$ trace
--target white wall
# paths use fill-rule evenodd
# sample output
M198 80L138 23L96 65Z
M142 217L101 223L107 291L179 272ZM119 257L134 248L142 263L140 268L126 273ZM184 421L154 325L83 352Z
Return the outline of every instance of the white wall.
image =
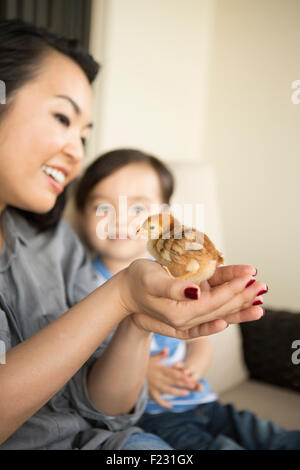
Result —
M270 290L265 299L266 305L300 310L299 280L300 274L300 220L299 216L300 186L298 181L300 172L299 146L300 106L291 104L291 82L300 78L300 61L298 51L300 40L300 1L293 0L94 0L94 23L92 49L103 61L103 69L97 90L96 109L97 125L90 152L91 159L97 153L123 146L135 146L154 153L168 162L185 159L192 162L210 164L216 173L227 262L252 264L259 269L259 278L268 282ZM189 185L188 179L180 183Z
M204 120L208 64L210 58L211 34L211 27L213 16L213 1L207 0L94 0L92 50L103 62L101 82L101 94L97 108L97 117L99 124L97 130L97 141L93 148L102 151L124 146L135 146L157 154L168 160L173 159L195 159L202 155L203 139L202 131Z
M245 262L255 265L259 271L259 277L268 283L270 290L265 299L266 304L278 307L289 307L300 312L300 186L299 182L300 168L300 106L291 103L291 82L300 78L300 60L299 56L300 32L300 2L296 0L216 0L215 5L215 31L209 97L206 120L205 159L216 167L222 219L227 250L227 261L231 263Z

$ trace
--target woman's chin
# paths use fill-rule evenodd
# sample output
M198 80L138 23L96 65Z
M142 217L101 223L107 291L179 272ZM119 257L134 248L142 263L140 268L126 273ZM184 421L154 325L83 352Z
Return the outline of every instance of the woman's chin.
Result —
M22 210L42 215L42 214L46 214L50 212L55 206L56 200L50 201L49 200L45 201L38 200L34 202L36 203L18 205L18 208Z

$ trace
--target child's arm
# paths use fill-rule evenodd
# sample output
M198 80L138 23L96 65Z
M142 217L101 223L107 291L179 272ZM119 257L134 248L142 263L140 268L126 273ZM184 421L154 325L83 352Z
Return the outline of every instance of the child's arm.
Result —
M100 357L94 363L89 373L87 383L88 392L91 400L96 407L111 416L115 416L119 414L127 414L133 409L137 401L145 379L148 363L152 334L137 327L130 317L122 321L116 331L107 347Z

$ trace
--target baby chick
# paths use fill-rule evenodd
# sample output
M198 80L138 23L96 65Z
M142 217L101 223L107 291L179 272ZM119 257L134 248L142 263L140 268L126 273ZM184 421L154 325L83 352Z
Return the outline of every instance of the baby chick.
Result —
M147 244L147 248L149 252L166 270L170 277L190 280L197 284L212 277L218 265L224 263L223 255L217 250L207 235L193 228L186 227L183 225L169 213L161 213L155 215L149 216L137 232L143 235L147 235L148 240Z

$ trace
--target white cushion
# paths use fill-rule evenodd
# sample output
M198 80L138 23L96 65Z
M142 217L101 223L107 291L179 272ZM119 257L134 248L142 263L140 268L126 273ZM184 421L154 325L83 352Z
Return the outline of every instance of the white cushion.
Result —
M248 372L243 359L242 348L242 342L240 330L238 325L233 324L220 333L210 336L213 346L214 354L212 363L206 376L215 391L219 393L222 393L240 384L248 378Z

